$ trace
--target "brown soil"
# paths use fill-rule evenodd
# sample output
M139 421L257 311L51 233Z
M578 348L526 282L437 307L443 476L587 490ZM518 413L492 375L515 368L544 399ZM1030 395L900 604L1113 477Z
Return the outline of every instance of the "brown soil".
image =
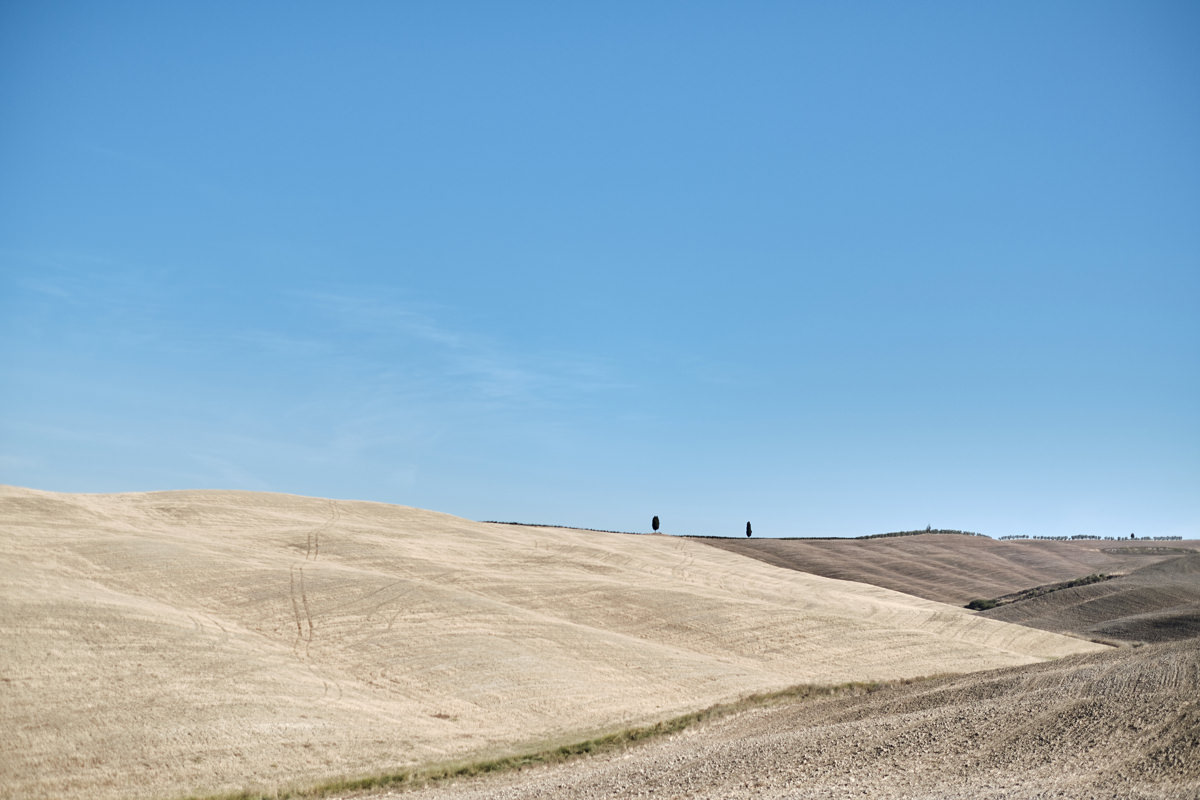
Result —
M862 582L941 602L963 605L976 598L989 599L1037 586L1074 579L1094 573L1126 572L1200 550L1200 541L1192 540L1166 542L1085 540L1067 541L1017 540L999 541L984 537L948 534L925 534L871 539L830 540L728 539L712 538L696 540L781 567L837 579Z
M1065 589L980 613L987 617L1060 632L1070 632L1090 638L1123 642L1155 642L1172 641L1200 636L1200 553L1185 551L1108 581Z
M378 792L370 798L402 797L408 800L535 800L598 800L602 798L689 798L718 800L870 797L875 798L1152 798L1192 800L1200 795L1200 649L1190 642L1114 650L1045 664L921 682L857 697L801 702L743 712L623 752L411 792Z
M1111 579L1083 586L1061 589L979 613L987 617L1110 643L1162 642L1200 636L1200 541L1092 540L1062 541L1018 540L1001 542L982 537L947 534L920 535L856 540L764 540L702 539L707 544L788 568L840 579L859 581L945 602L965 603L973 599L992 599L1097 573L1116 574Z

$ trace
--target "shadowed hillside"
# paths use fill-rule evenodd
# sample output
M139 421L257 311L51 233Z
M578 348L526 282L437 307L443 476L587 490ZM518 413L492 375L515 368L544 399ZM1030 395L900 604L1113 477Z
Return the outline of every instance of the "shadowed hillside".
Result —
M986 537L942 534L865 539L696 539L712 546L787 568L832 578L862 582L941 602L963 605L975 598L992 598L1041 585L1070 580L1094 573L1128 572L1200 547L1196 541L1161 543L1138 541L997 541Z
M1071 632L1097 639L1131 642L1164 642L1200 636L1200 552L1171 557L1146 565L1127 574L1103 582L1065 589L982 612L987 617L1061 632Z
M1026 664L1099 648L1093 644L980 617L965 610L874 587L774 567L690 540L485 524L406 507L254 493L178 492L119 495L67 495L4 487L0 492L0 723L4 797L151 797L309 784L341 775L377 774L449 758L508 753L653 721L751 693L799 684L891 679Z

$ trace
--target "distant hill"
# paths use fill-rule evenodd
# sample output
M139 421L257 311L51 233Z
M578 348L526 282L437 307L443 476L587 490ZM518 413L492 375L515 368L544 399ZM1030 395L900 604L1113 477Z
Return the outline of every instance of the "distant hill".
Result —
M1071 632L1102 640L1121 642L1159 642L1174 641L1200 636L1200 551L1162 558L1153 557L1149 563L1111 580L1065 589L982 612L987 617L1060 632Z
M1105 541L1101 540L1054 541L1027 540L999 541L976 535L957 536L922 534L860 539L697 539L705 544L782 567L836 579L858 581L941 602L963 605L976 598L992 598L1040 585L1064 581L1100 572L1126 572L1184 553L1200 550L1200 542Z

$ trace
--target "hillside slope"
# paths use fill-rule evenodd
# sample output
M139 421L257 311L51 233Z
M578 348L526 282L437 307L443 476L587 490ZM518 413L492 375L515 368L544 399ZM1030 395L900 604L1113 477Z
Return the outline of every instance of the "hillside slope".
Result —
M837 579L858 581L954 605L964 605L974 598L993 598L1021 590L1101 572L1125 572L1180 555L1180 550L1200 546L1196 541L1160 543L1091 540L1061 541L1016 540L998 541L986 537L948 534L926 534L883 538L833 540L811 539L696 539L707 544L782 567Z
M376 773L451 757L506 752L669 716L751 692L808 682L827 683L968 671L1028 663L1097 649L1097 645L979 617L963 610L874 587L780 569L690 540L482 524L412 508L254 493L182 492L119 495L68 495L0 488L0 744L3 797L156 797L308 783L336 775Z
M1193 552L1157 561L1107 581L1065 589L982 612L987 617L1060 632L1072 632L1092 638L1125 642L1161 642L1200 637L1200 553Z
M1192 800L1200 795L1200 651L1189 642L1121 649L1053 662L891 687L865 696L791 702L718 719L632 749L590 759L432 787L404 796L416 800L605 800L613 798L666 797L699 800L781 800L865 797L893 800L908 798L1152 798L1159 800Z

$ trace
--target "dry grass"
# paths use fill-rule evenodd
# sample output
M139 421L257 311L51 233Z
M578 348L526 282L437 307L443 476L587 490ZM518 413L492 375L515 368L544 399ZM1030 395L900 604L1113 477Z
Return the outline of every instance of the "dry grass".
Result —
M800 685L777 691L753 694L734 702L718 704L649 725L629 728L581 741L476 761L456 761L397 772L334 779L302 787L278 788L264 792L241 792L212 795L192 795L183 800L289 800L293 798L320 798L391 787L417 788L495 773L517 771L530 767L557 764L581 757L599 755L623 750L633 745L676 734L701 723L711 722L748 710L802 702L819 698L852 697L864 695L892 686L912 685L926 678L886 682L851 682L833 686Z
M636 730L745 696L801 684L883 681L1025 664L1095 649L1097 645L986 619L959 609L877 588L783 570L690 540L482 524L412 508L264 494L192 492L100 496L66 495L0 488L0 739L0 797L140 798L249 792L263 794L347 776L413 775L432 764L483 763L546 749L544 742L588 742L615 730Z

